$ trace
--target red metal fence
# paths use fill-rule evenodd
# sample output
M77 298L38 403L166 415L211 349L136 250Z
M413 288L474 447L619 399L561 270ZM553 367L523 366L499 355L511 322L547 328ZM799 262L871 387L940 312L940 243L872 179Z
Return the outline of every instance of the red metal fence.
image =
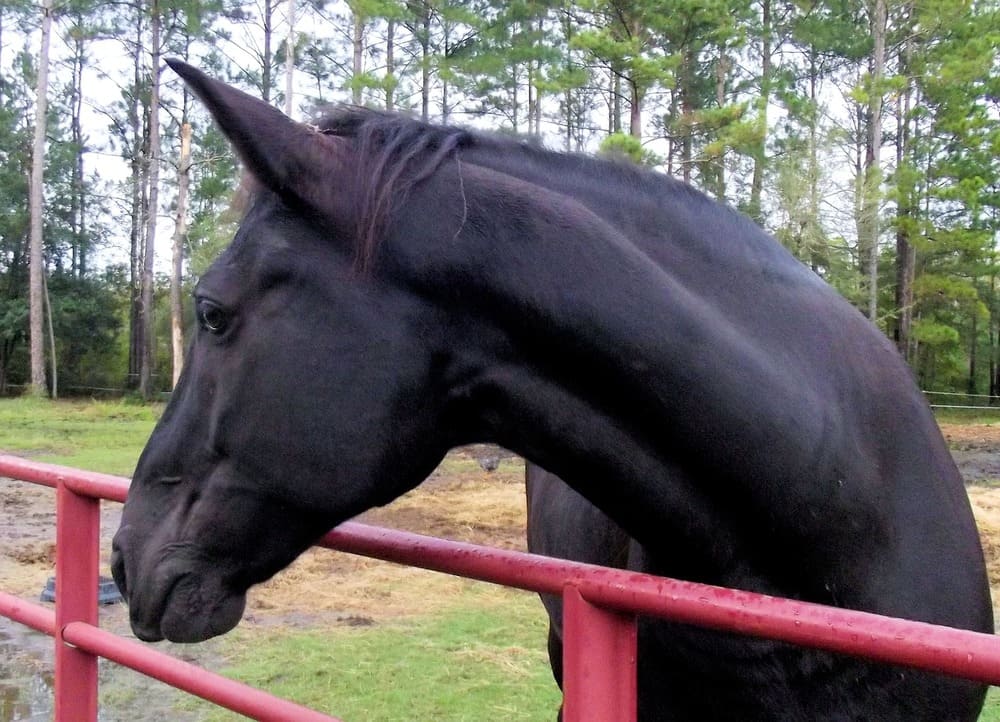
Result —
M564 597L564 721L573 722L635 719L636 615L649 615L700 626L752 635L924 669L1000 685L1000 637L739 591L449 541L349 522L324 536L322 546L532 591L560 594ZM55 637L55 722L94 722L97 718L97 658L104 657L247 716L262 720L331 720L335 719L214 674L97 627L96 589L98 582L99 499L124 501L129 482L125 479L0 455L0 475L57 488L56 612L0 591L0 614Z

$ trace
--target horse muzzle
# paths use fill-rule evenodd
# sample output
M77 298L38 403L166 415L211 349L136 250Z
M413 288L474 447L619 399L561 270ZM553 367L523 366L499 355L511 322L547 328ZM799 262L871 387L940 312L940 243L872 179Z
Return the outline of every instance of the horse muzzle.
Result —
M111 571L117 585L129 607L130 623L134 634L142 641L153 642L167 639L173 642L190 643L202 641L229 631L239 623L245 609L246 595L229 588L210 565L198 564L184 554L137 548L130 544L131 528L124 525L115 535L112 546Z

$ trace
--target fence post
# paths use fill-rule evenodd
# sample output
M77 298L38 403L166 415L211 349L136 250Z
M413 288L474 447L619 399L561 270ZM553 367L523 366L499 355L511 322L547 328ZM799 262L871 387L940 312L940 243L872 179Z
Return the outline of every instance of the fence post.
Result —
M595 606L583 598L575 586L566 586L563 592L563 722L635 722L637 717L637 681L636 670L637 648L637 620L635 615L625 615Z
M97 722L98 661L96 657L63 641L63 630L68 623L78 621L97 626L98 620L98 584L100 505L99 499L77 494L67 487L63 479L59 477L57 489L56 580L55 688L55 722Z

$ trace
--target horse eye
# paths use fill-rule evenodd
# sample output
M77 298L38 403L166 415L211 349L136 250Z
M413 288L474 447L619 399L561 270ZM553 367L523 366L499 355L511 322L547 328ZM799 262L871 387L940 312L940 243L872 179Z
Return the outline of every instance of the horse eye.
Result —
M204 330L214 334L220 334L224 332L228 323L228 317L225 311L217 305L209 301L199 300L197 304L197 312L199 323Z

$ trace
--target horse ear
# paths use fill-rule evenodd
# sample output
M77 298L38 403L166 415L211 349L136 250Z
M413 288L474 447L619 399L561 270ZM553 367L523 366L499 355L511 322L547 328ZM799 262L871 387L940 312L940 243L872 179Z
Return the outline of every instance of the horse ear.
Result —
M329 211L334 177L347 166L343 155L348 151L338 138L321 134L311 126L296 122L268 103L210 77L195 67L176 59L166 59L166 63L178 74L205 105L248 169L262 185L283 196L292 196L320 210Z

